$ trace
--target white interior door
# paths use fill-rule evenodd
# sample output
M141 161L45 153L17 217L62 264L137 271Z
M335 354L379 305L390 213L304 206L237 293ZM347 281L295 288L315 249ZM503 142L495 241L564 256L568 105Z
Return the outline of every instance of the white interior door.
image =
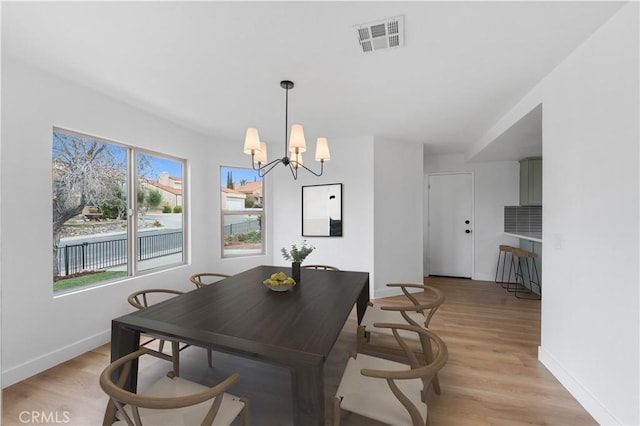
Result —
M456 174L448 174L428 175L428 219L429 261L428 270L430 275L436 275L471 278L472 274L473 227L472 208L473 191L472 173L460 173Z

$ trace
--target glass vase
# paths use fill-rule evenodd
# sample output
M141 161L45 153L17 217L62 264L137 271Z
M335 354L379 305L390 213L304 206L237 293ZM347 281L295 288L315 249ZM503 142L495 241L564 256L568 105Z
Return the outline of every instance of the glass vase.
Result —
M298 284L300 281L301 262L293 262L292 265L292 277Z

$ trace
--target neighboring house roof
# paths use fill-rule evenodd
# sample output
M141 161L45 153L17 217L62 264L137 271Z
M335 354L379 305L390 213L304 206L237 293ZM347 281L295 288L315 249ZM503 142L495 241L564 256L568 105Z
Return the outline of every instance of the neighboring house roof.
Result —
M243 193L247 194L262 195L262 182L249 182L244 185L238 188L237 190Z
M232 189L225 187L221 187L221 191L226 193L233 194L241 195L245 195L245 193L239 191L234 189Z
M146 182L150 185L154 186L162 190L170 193L176 195L182 195L182 191L181 188L174 188L152 181L151 181Z

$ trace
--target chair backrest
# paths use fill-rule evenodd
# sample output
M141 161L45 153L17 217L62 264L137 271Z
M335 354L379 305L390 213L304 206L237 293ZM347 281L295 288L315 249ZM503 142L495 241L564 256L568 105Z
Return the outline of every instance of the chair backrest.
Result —
M137 291L128 296L128 302L133 306L138 309L142 309L147 307L167 298L166 295L180 295L184 293L178 290L166 289L146 289L144 290Z
M430 384L436 375L444 366L448 359L448 349L443 340L433 332L424 328L406 324L384 323L375 323L374 327L391 329L392 333L399 345L404 351L409 362L410 370L384 370L362 369L361 374L371 377L386 379L389 387L393 393L403 404L410 414L414 424L425 424L426 419L422 419L419 409L406 398L395 382L397 380L422 379L422 400L426 401L426 394ZM421 351L424 357L417 357L411 344L416 338L420 341ZM406 334L412 334L416 335L407 338ZM404 333L398 333L402 329Z
M187 395L164 397L139 395L128 391L123 388L131 372L132 362L149 351L144 348L127 355L109 364L101 374L99 380L101 388L110 398L122 418L130 425L142 425L139 412L139 408L163 410L192 406L209 400L213 401L211 407L202 421L202 425L211 425L222 403L224 392L237 382L239 375L234 373L216 386L203 391ZM114 419L105 419L105 423L111 424ZM129 410L124 410L124 405L130 406ZM120 370L118 378L114 380Z
M396 310L400 312L404 319L410 324L422 326L410 318L407 312L420 312L425 316L424 327L428 327L431 319L440 306L445 300L445 296L443 292L436 288L428 285L405 283L388 283L387 287L399 287L407 298L411 301L411 305L404 307L395 307L391 310ZM418 289L422 289L430 294L430 300L425 303L419 301L415 295L408 291L413 288Z
M336 267L328 265L318 264L312 264L308 265L304 265L300 268L307 269L326 270L338 271L340 270Z
M230 275L219 273L206 272L208 273L201 273L195 274L190 277L190 281L194 284L199 288L203 287L203 286L211 284L220 280L226 278L230 277Z

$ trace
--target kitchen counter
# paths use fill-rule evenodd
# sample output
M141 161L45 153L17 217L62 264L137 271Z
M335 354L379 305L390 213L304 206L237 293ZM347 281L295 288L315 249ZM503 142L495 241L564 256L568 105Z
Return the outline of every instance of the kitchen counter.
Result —
M542 234L539 232L525 232L513 233L505 232L506 235L516 237L518 238L536 242L542 243Z

